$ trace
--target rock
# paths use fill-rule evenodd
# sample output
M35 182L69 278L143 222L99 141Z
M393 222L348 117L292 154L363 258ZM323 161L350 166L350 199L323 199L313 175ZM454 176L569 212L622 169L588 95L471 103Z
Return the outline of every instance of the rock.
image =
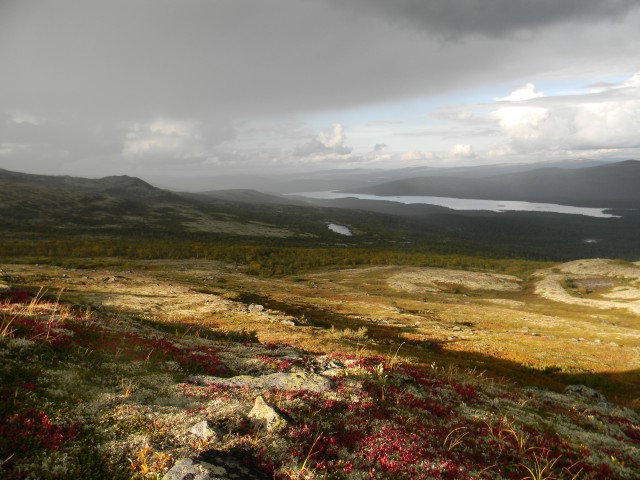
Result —
M576 397L582 398L600 403L602 402L606 402L606 397L599 392L593 389L583 385L569 385L564 389L564 393Z
M262 480L268 479L267 475L247 463L247 459L251 457L246 452L240 451L222 452L213 450L201 453L198 457L185 459L178 462L167 472L163 478L165 480Z
M253 408L249 413L249 417L252 421L254 428L265 429L269 432L279 432L285 429L289 424L288 420L271 406L265 402L261 395L256 398Z
M303 372L294 372L292 373L276 373L263 377L267 388L276 388L284 390L306 390L316 392L323 392L334 388L334 383L329 379L323 376L311 373Z
M289 362L297 363L301 362L303 359L303 357L295 355L283 355L279 357L281 360L291 361Z
M196 437L206 439L217 438L221 435L205 420L194 425L189 429L189 433Z
M329 355L322 355L311 358L307 363L306 367L315 373L331 376L334 376L340 372L344 372L345 364L340 359L328 356Z
M247 388L265 390L275 389L286 390L307 390L315 392L323 392L334 388L334 383L328 378L313 373L301 372L296 372L288 373L281 372L255 377L244 375L229 378L225 378L210 376L195 376L189 377L188 381L195 384L204 386L213 384L231 387Z
M250 304L248 308L249 312L254 313L258 313L264 311L264 306L259 304Z
M178 462L167 472L163 478L165 480L195 480L228 479L227 473L226 469L208 463L203 461L199 461L195 459L188 458Z

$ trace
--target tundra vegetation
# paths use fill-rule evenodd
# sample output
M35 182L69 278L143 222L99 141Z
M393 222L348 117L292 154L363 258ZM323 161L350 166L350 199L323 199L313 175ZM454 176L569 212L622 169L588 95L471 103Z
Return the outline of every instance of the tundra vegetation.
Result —
M126 176L95 180L0 174L0 294L0 477L14 479L191 478L206 472L219 478L337 479L341 478L632 479L640 477L640 276L637 211L619 211L621 218L595 219L543 214L454 214L443 212L406 216L312 206L243 204L170 193ZM328 230L327 222L348 226L354 235L345 237Z
M640 471L639 364L638 319L633 291L640 286L639 265L594 260L559 264L438 256L401 266L396 252L393 265L365 264L344 268L304 265L295 275L259 274L246 256L243 262L198 259L139 260L115 257L71 258L72 265L33 264L32 259L18 258L3 262L0 308L1 401L0 456L2 476L12 478L160 478L185 459L208 468L215 457L228 473L241 464L248 478L404 478L570 479L637 478ZM257 398L279 416L279 429L256 421L253 408ZM616 302L616 308L598 308L597 301Z

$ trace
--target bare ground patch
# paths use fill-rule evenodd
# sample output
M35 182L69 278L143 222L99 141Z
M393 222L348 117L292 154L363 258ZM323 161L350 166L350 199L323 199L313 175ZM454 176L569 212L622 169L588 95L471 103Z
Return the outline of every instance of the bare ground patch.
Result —
M543 298L557 302L599 309L623 309L640 316L640 263L621 264L615 261L604 259L591 259L570 262L558 266L552 269L546 269L538 271L533 275L536 279L535 293ZM604 288L611 287L610 291L602 293L599 298L584 298L580 296L581 292L574 296L567 290L566 285L584 285L587 293L595 284L595 288Z
M517 291L521 288L520 284L521 280L514 276L500 274L436 268L413 269L393 275L387 280L390 287L394 289L413 293L428 292L436 292L457 287L470 290Z

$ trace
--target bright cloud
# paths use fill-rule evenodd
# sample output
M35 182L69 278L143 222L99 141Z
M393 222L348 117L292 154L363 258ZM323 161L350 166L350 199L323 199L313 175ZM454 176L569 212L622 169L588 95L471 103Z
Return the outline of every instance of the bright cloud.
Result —
M536 98L544 97L544 93L537 91L534 83L528 83L520 88L514 91L509 95L505 97L499 98L496 100L501 101L519 102L529 100Z
M330 127L318 133L316 137L305 144L295 149L295 156L316 161L320 161L323 159L333 159L350 155L352 151L351 147L345 145L346 137L343 125L339 123L335 123Z
M450 156L457 158L462 158L466 159L475 157L477 155L474 151L472 145L468 144L455 144L450 151Z
M574 150L591 150L635 148L640 146L640 139L637 134L640 129L640 75L636 75L614 86L585 94L553 98L538 99L528 103L523 99L519 105L502 107L491 112L490 117L497 121L508 140L508 145L515 151L522 152L564 150L568 152Z
M432 160L438 157L432 152L413 150L404 152L400 155L400 159L404 161L411 162L426 160Z
M328 129L319 133L317 140L318 142L328 149L342 148L344 143L346 139L344 132L344 126L338 123L333 125Z
M510 139L517 141L525 141L539 138L541 129L545 120L549 117L549 112L546 108L518 106L519 107L509 107L501 108L493 112L492 116L497 119L500 125Z

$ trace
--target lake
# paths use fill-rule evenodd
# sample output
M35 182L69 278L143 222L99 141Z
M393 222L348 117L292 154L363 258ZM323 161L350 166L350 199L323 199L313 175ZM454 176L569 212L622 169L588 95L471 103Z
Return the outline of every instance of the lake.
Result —
M509 211L528 211L582 215L604 218L617 218L617 216L605 212L606 208L592 208L543 203L539 203L520 201L494 200L466 199L429 196L382 196L366 194L344 193L329 191L321 191L317 192L307 192L288 194L307 198L322 199L356 198L361 200L388 201L406 204L425 204L441 206L456 210L481 210L498 212Z
M328 229L332 231L339 234L347 236L352 236L352 232L349 228L345 226L332 223L328 223Z

